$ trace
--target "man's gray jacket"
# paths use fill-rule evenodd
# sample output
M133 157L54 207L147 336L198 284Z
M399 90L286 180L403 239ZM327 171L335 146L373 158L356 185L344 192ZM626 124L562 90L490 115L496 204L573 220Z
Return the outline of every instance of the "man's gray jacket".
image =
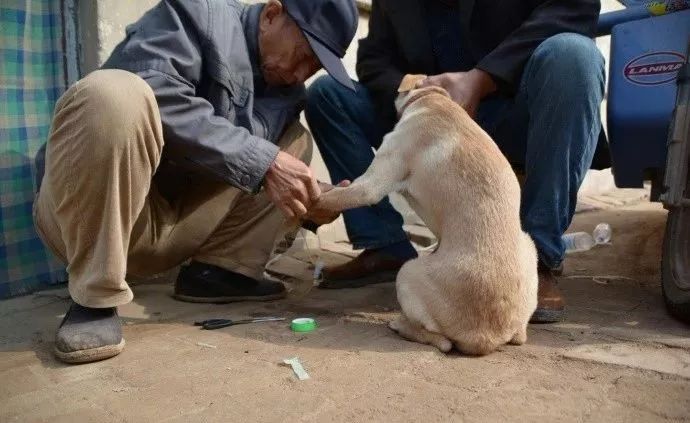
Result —
M235 0L164 0L127 28L125 37L102 67L127 70L137 74L151 86L159 106L165 143L162 160L164 167L192 174L200 172L248 192L258 192L264 176L279 150L275 144L286 126L297 119L304 102L304 85L279 88L265 88L259 67L258 24L261 5L248 6Z

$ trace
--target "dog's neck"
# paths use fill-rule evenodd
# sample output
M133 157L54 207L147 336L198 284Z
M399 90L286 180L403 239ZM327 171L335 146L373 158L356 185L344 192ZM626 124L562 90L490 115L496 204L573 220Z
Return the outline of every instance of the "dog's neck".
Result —
M408 98L403 104L400 108L398 112L398 119L400 119L407 108L413 103L423 97L433 94L439 94L443 95L448 96L447 92L441 88L437 87L430 87L421 90Z

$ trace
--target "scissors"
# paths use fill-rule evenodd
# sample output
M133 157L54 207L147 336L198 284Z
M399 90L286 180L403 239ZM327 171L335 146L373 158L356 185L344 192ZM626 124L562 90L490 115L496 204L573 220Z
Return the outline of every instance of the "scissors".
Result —
M235 325L244 324L263 322L280 321L285 321L287 318L279 317L258 317L260 318L244 319L239 320L221 319L212 319L196 322L193 324L196 326L200 326L206 330L213 330L226 327Z

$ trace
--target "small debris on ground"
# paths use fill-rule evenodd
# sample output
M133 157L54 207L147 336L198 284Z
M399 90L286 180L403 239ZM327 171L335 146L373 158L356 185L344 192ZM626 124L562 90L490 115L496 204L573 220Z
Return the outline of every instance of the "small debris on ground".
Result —
M292 367L292 369L299 380L307 380L311 378L306 371L297 357L282 360L284 364Z
M217 348L217 346L201 342L197 342L196 345L207 348L213 348L213 349Z

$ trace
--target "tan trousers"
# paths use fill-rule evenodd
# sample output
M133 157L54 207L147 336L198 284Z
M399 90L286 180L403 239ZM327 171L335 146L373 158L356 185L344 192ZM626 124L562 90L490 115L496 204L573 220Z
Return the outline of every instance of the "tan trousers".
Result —
M157 171L164 145L160 116L153 92L142 79L131 73L118 70L100 70L90 74L71 87L57 102L47 148L45 176L34 209L34 220L38 233L50 249L67 264L70 294L77 303L90 307L113 307L132 301L133 295L125 280L126 274L147 276L175 267L190 258L260 279L277 237L283 235L283 217L263 193L253 196L228 185L201 177L181 179L171 183ZM312 142L308 132L296 122L285 133L279 143L280 148L308 164L311 157Z

